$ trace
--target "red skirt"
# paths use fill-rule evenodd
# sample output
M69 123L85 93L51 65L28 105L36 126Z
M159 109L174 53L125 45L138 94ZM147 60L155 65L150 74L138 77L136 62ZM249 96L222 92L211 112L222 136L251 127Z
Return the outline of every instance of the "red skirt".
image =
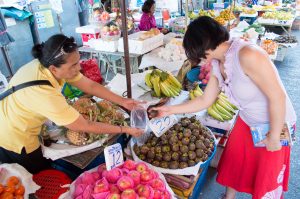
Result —
M217 182L224 186L232 188L239 192L244 192L252 194L253 199L278 199L282 198L283 192L288 190L288 183L290 167L290 147L282 147L281 151L271 152L267 151L265 147L254 147L249 127L239 116L231 133L219 163L218 170Z

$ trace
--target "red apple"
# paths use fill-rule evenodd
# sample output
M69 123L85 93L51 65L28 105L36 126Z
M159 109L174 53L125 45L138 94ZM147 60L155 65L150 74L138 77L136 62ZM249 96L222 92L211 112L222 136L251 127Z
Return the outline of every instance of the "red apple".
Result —
M100 177L102 177L102 172L105 171L106 171L106 166L104 165L100 165L97 169L98 174L99 172Z
M136 170L141 173L148 170L148 166L144 163L140 162L142 163L138 163L136 166Z
M128 173L128 177L130 177L133 181L135 186L139 185L140 183L140 176L141 174L137 171L133 171L135 170L131 171Z
M135 170L136 166L135 162L131 160L126 160L123 165L123 168L127 169L131 171L131 170Z
M124 176L120 178L117 183L118 188L122 191L126 190L127 189L132 189L134 187L134 183L132 179L131 178L127 176Z
M130 170L123 168L122 170L123 176L127 176L129 174Z
M108 199L121 199L121 195L116 193L112 193L110 194L105 198Z
M109 184L105 178L101 178L103 179L97 181L94 188L94 193L101 193L109 191Z
M137 195L133 189L126 189L126 191L125 189L121 195L121 199L136 199L137 197Z
M111 183L115 184L122 175L122 173L121 169L117 168L114 168L107 172L106 177L107 181L110 183Z
M205 76L204 73L200 73L199 76L199 77L200 80L204 79Z
M115 193L120 194L120 191L117 185L115 184L110 184L109 187L110 193Z
M138 197L152 198L153 196L153 190L150 186L146 185L139 185L136 190L138 195L140 196Z
M165 184L161 179L157 178L158 179L155 179L150 182L150 186L154 189L160 190L163 191L165 190Z
M161 191L157 190L154 190L153 197L153 199L161 199L162 195Z

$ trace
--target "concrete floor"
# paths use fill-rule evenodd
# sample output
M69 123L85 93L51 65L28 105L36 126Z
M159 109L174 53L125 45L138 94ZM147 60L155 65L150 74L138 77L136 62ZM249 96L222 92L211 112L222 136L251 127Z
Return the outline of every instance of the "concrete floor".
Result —
M300 47L298 44L297 48L289 49L285 58L282 62L275 62L281 78L286 89L291 99L297 114L298 124L297 135L297 139L296 144L292 147L291 162L291 166L289 186L289 191L285 193L284 197L287 199L300 199L300 157L299 159L300 151L299 127L300 115L299 113L300 107ZM216 171L214 168L210 168L208 173L207 180L205 184L202 192L198 199L218 199L225 190L225 188L220 185L215 181L216 175ZM242 193L238 193L236 199L250 199L252 195ZM291 33L297 37L298 41L300 41L300 31L294 31Z

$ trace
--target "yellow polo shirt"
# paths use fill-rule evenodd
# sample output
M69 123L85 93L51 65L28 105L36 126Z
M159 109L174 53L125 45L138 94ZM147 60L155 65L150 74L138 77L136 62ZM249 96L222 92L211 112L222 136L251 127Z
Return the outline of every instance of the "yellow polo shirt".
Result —
M8 88L26 82L36 80L49 80L53 87L46 85L29 87L19 90L0 101L0 146L6 149L20 154L24 146L26 151L26 152L30 153L37 149L40 145L38 136L40 132L42 124L48 119L59 125L67 125L72 123L79 117L79 113L67 103L61 92L62 87L65 81L58 82L47 68L44 68L37 59L35 59L18 70L9 83ZM67 82L74 82L79 80L83 74L79 74L73 79Z

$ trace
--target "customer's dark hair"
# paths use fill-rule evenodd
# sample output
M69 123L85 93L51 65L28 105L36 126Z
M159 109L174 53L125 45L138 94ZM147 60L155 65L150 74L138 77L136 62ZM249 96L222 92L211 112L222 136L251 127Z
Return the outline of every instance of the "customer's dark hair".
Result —
M202 58L206 58L206 54L205 51L210 50L214 50L222 43L229 40L229 34L226 28L210 17L204 16L199 17L192 22L190 24L187 28L183 41L183 46L185 50L187 58L197 65L200 62Z
M142 7L142 11L145 13L150 13L151 8L155 3L155 1L153 0L146 0L143 5Z
M57 34L52 36L46 41L40 44L36 44L32 49L32 53L33 57L38 59L44 67L49 68L50 65L54 65L56 67L60 67L61 65L66 63L66 59L67 55L63 54L62 56L55 57L62 51L60 51L65 45L67 46L68 45L72 47L70 48L69 48L67 53L71 53L77 50L77 46L73 37L68 37L62 34Z

